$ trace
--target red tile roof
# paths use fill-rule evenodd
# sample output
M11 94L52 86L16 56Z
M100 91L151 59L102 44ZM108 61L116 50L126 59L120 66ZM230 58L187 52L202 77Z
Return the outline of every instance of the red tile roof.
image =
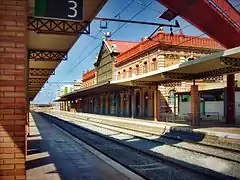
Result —
M140 43L138 42L126 41L112 40L108 40L105 42L107 42L110 48L111 48L114 43L117 47L117 51L120 53L122 53L132 48L138 44Z
M139 43L130 49L118 55L117 60L117 65L128 62L129 61L134 57L141 54L150 49L162 45L170 45L182 47L202 48L206 48L210 49L221 50L225 48L223 47L215 41L213 39L206 37L189 36L180 34L170 35L171 34L160 32L162 33L159 33L153 37L152 36L152 40L146 40L142 42Z
M82 75L82 81L84 82L95 77L96 68L95 70L95 68L87 72Z

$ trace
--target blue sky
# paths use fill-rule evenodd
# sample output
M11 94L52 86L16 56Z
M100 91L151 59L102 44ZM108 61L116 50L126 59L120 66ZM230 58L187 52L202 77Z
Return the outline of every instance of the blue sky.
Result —
M126 23L108 22L108 29L106 30L100 28L100 21L94 20L91 24L91 31L90 36L86 35L82 35L75 44L68 54L68 60L61 63L56 70L55 75L51 76L48 81L51 82L59 82L59 84L45 84L41 91L37 95L33 103L48 103L55 99L56 94L57 90L64 84L60 84L60 82L73 82L74 80L81 79L83 71L93 68L93 64L97 55L99 51L102 38L104 32L108 31L112 33L118 29L120 29L115 33L114 33L110 39L120 40L139 41L143 37L150 35L157 27L156 26L152 26L133 24L129 24L123 25ZM170 24L168 23L170 22L157 18L167 9L155 0L109 0L97 16L99 17L114 18L126 19L130 19L134 16L133 20L149 21L154 22ZM177 19L184 34L200 36L203 33L191 25L181 18L177 16L176 20ZM233 5L236 5L238 0L231 0ZM179 33L178 29L174 29L175 33ZM169 31L169 28L165 28L164 31ZM169 23L174 23L175 19L173 21ZM124 26L121 28L119 27Z

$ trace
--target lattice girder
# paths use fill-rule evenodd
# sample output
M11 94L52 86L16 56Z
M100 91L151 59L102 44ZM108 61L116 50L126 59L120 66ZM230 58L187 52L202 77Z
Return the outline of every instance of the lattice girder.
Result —
M181 80L179 79L186 80L190 80L194 79L194 74L184 73L179 73L169 72L165 72L167 73L163 73L163 75L166 79L167 78L178 80L178 79Z
M30 30L34 31L38 33L53 34L58 34L73 35L86 34L90 34L90 22L86 21L80 22L76 21L60 20L53 19L49 19L34 17L28 17L28 24L27 29Z
M40 78L42 79L38 78L29 78L29 84L34 83L39 83L43 84L49 79L47 78Z
M135 86L148 85L156 85L157 83L158 82L148 81L131 81L131 84Z
M221 57L220 60L221 63L225 65L234 66L240 67L240 58L236 58L226 57Z
M58 62L62 60L67 60L67 52L57 51L51 51L35 50L31 50L31 48L28 52L29 60L32 61L51 61L49 62L56 61Z
M239 68L229 67L224 67L226 68L216 69L218 70L207 71L196 75L195 78L196 79L200 79L211 78L211 77L220 78L221 80L222 76L222 75L234 73L240 72L240 66Z
M54 75L55 71L55 69L40 69L32 68L30 69L29 70L29 75L32 76L47 76Z
M28 87L42 87L44 84L45 83L29 83Z
M30 91L34 91L38 92L41 88L42 87L37 88L33 87L35 88L28 88L29 91L32 92Z
M172 87L181 86L181 82L177 81L173 81L175 82L166 82L160 85L162 85L166 87Z
M175 80L191 80L195 79L212 80L223 80L223 75L234 73L240 72L240 66L239 68L233 67L225 67L220 69L208 71L197 74L181 73L163 73L164 77L169 78Z

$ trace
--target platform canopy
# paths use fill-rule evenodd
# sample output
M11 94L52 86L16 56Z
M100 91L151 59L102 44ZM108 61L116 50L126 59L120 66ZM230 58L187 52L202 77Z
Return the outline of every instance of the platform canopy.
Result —
M59 99L55 100L55 102L65 101L69 101L79 99L88 96L92 96L101 94L105 93L109 90L114 91L118 91L125 90L129 87L128 86L124 86L115 84L110 84L110 82L106 82L106 83L99 84L89 87L80 89L76 91L66 94Z
M166 68L153 71L140 75L135 76L127 79L111 81L111 84L115 84L129 86L143 85L160 84L164 84L184 81L188 80L207 79L214 79L226 74L230 74L240 72L240 46L235 48L226 50L209 55L196 59L167 67Z
M29 69L28 92L28 97L30 101L35 97L49 77L54 74L56 68L62 60L67 60L67 53L74 44L81 34L90 34L90 24L91 22L107 1L108 0L76 0L72 1L64 0L53 0L49 1L45 0L28 0L28 20L27 25L28 47Z

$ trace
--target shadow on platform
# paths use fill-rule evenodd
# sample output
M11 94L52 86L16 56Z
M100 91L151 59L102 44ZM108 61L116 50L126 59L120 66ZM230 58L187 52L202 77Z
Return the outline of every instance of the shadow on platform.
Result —
M138 139L138 141L134 138L132 139L124 139L120 141L122 141L126 144L136 147L141 147L146 152L150 153L150 154L159 156L159 157L167 159L172 161L176 163L176 164L180 164L187 167L192 169L196 169L201 172L208 172L208 173L213 175L218 178L216 179L235 179L230 176L223 174L224 173L214 171L203 166L200 166L193 164L167 156L158 152L151 151L156 148L162 148L160 147L160 143L146 143L146 141ZM174 144L182 142L186 140L188 140L198 142L205 138L205 134L203 133L197 133L193 136L192 137L192 133L172 131L165 133L165 135L177 137L181 138L180 139L179 141L172 141L172 144ZM54 117L44 113L38 113L44 118L61 120L61 118ZM77 127L79 126L74 124L67 122L73 126L73 128L71 128L71 132L77 131ZM164 137L159 136L159 137L154 140L160 140ZM90 131L92 131L95 133L99 133L91 129ZM114 134L109 135L113 137ZM226 169L226 171L224 172L226 172L230 169ZM164 145L163 143L162 146Z
M65 175L62 171L58 171L63 167L64 164L60 161L57 161L56 154L54 151L55 147L54 146L51 150L51 145L51 141L47 140L48 134L46 134L46 129L45 127L40 125L36 120L34 116L33 114L33 122L34 120L36 126L29 126L33 128L35 128L34 127L38 129L39 134L33 134L28 136L27 151L27 159L26 163L27 179L30 180L35 179L39 180L44 179L46 174L51 174L52 177L46 178L49 179L66 179L66 173ZM38 169L40 168L41 170Z

